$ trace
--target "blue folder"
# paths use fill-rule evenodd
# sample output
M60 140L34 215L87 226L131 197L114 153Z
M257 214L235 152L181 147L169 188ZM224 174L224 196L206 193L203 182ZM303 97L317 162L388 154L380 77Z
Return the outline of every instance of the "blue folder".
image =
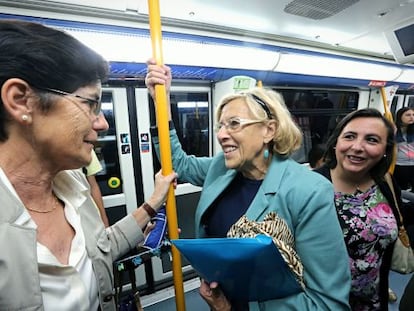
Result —
M259 235L255 238L215 238L193 239L177 239L171 241L203 279L208 282L217 281L228 299L247 301L263 301L281 298L298 293L303 290L292 271L286 263L270 237L263 235Z

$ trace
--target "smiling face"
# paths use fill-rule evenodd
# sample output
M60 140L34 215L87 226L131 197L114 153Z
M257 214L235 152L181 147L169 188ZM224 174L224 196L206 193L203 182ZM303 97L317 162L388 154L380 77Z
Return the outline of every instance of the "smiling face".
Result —
M337 168L348 174L353 174L354 177L361 176L361 177L369 173L372 168L381 160L386 152L387 136L387 129L384 123L381 119L377 118L362 117L353 119L344 127L337 140L335 152L338 165Z
M267 169L267 162L263 155L264 150L266 147L266 143L270 141L270 130L266 123L267 121L253 123L247 123L241 126L238 130L234 131L223 126L217 131L217 138L224 152L225 162L227 168L235 169L241 172L245 176L252 179L262 179ZM224 106L220 116L219 123L228 125L228 121L235 118L250 120L256 120L243 99L239 98L231 101Z
M31 136L32 145L41 158L50 162L51 166L59 170L64 169L72 169L86 166L91 160L91 151L97 139L97 132L107 128L107 123L102 113L98 116L94 115L90 108L90 104L85 100L71 96L66 96L51 94L49 99L53 101L50 109L45 113L38 110L33 114L33 126ZM101 85L99 83L79 88L73 93L88 98L100 99L101 95Z

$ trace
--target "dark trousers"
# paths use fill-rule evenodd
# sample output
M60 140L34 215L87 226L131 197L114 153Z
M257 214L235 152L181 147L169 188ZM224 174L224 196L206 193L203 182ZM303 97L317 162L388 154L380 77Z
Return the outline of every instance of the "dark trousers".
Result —
M402 190L406 190L411 187L411 191L414 191L414 165L412 166L404 166L396 165L394 170L394 174L393 175L397 182L399 186Z
M412 311L414 307L414 276L412 276L405 289L402 297L400 302L399 309L401 311Z

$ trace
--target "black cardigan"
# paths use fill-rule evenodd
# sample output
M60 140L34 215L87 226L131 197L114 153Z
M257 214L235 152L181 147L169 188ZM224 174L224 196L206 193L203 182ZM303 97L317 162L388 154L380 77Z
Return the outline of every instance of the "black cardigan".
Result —
M381 310L388 311L388 302L389 274L394 243L391 243L386 249L383 257L382 264L380 268L380 296ZM401 224L399 216L390 187L384 178L383 180L377 183L382 193L386 198L390 205L397 221L398 227ZM330 168L325 165L320 168L314 170L319 173L325 177L332 182L330 171ZM398 202L398 206L402 207L401 195L401 191L393 178L392 178L395 194ZM402 208L401 211L405 223L404 211Z

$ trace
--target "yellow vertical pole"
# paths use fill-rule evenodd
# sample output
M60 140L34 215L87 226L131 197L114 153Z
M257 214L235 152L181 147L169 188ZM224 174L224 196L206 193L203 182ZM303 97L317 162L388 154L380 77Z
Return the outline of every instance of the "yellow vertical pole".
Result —
M394 122L392 114L390 110L389 110L387 98L385 88L381 86L380 90L384 108L384 114L385 118L389 120L393 125L394 123ZM393 174L395 168L397 152L397 148L395 144L393 152L393 158L389 169L389 173Z
M262 88L263 86L263 84L261 80L258 80L257 83L257 87L258 87Z
M156 109L158 132L159 136L161 163L163 175L168 175L173 171L172 167L171 152L171 146L169 138L168 114L167 99L165 85L155 85L155 99L157 103L157 111ZM161 24L159 4L158 0L148 0L149 10L149 17L153 56L158 65L163 65ZM185 311L185 305L183 284L181 260L180 254L177 248L171 245L172 259L172 266L175 294L176 310L181 311ZM176 204L173 185L171 185L167 197L166 208L168 231L170 239L178 239L178 226L176 208Z

